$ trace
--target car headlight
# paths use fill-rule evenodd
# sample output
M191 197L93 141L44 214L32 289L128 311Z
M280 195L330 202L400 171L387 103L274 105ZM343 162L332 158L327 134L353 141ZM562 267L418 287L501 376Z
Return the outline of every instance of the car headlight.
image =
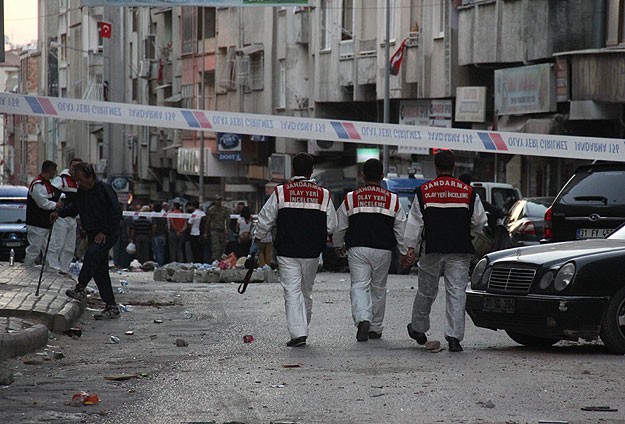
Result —
M575 275L576 268L574 263L567 263L559 270L555 278L554 283L554 288L559 291L564 290L572 281Z
M480 285L480 283L488 264L488 261L484 258L482 258L476 265L471 275L471 286L474 287Z

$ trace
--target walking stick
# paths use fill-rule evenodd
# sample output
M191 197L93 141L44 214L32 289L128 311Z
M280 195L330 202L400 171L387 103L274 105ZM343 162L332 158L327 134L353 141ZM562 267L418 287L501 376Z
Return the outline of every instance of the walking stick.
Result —
M50 241L53 229L54 223L50 229L44 254L41 269L38 283L36 291L35 296L39 296L39 292L43 274L46 262L47 255Z

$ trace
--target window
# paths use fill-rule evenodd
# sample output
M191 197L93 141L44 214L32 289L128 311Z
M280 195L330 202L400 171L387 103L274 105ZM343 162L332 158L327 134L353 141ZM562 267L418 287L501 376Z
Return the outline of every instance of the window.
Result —
M201 8L198 8L199 15L197 32L198 40L200 40L205 37L206 38L214 38L216 34L216 8L212 7L205 7Z
M182 54L190 54L195 52L196 46L196 42L197 38L194 23L194 14L195 8L191 7L182 7L182 14L181 18L182 22Z
M354 14L354 9L353 0L343 0L342 18L341 25L341 40L353 40Z
M224 63L219 74L219 86L227 90L232 91L236 90L236 59L235 55L236 51L236 46L231 46L226 49L219 49L224 52Z
M286 108L286 60L283 59L279 61L280 69L279 73L278 96L278 108L282 109Z
M606 45L611 46L618 45L624 43L625 33L625 21L624 17L625 7L625 0L607 0Z
M182 100L181 105L184 108L191 109L195 108L194 98L195 100L194 84L185 84L181 86L181 96Z
M445 33L445 0L436 0L436 2L433 6L432 15L432 33L434 38L443 38Z
M264 90L264 54L263 50L258 52L254 53L249 56L249 82L251 90Z
M321 0L320 5L320 18L321 22L320 29L320 50L329 50L331 47L330 14L330 9L328 4L328 0Z

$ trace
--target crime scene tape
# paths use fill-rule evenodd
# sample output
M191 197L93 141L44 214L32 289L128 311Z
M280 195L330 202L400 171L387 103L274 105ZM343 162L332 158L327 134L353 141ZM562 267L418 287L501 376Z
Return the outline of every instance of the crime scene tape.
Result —
M412 149L417 152L424 148L444 148L467 151L594 160L604 160L625 162L625 139L503 132L481 130L446 128L313 118L306 118L177 108L61 98L9 93L0 93L0 113L133 125L191 130L331 141L350 143L399 146L408 152Z

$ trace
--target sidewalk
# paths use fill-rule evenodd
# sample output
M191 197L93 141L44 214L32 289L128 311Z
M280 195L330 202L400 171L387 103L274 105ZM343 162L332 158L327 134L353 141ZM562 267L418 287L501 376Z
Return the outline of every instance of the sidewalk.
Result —
M49 332L61 333L69 329L84 311L85 304L68 298L65 294L65 290L74 286L74 280L69 276L64 276L54 272L44 272L39 292L39 296L35 296L40 273L40 269L27 269L20 262L11 267L7 262L0 262L0 330L0 360L21 355L35 350L46 345L48 340Z

